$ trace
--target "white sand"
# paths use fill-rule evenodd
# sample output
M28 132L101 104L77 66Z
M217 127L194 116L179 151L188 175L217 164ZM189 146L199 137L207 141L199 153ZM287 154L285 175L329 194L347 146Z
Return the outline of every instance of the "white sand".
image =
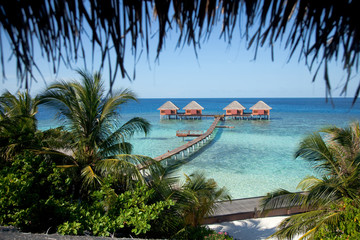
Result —
M241 220L216 224L206 225L210 228L218 232L226 232L235 239L253 240L266 239L276 231L276 228L282 220L287 217L281 216L279 217L272 217L252 219L245 220ZM296 240L300 237L296 237L295 240ZM275 238L268 238L271 239L277 239Z

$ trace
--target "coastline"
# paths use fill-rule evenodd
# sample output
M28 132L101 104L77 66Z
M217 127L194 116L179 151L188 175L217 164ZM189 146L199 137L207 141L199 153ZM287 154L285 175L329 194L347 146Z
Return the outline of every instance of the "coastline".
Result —
M252 240L256 240L267 239L274 240L277 238L267 238L275 232L277 227L282 220L286 218L285 216L278 216L276 217L270 217L251 219L233 221L206 225L209 228L214 230L218 232L225 232L234 238L234 240L241 239ZM0 227L0 239L3 240L102 240L117 239L126 240L137 239L141 240L141 238L117 238L105 237L83 236L74 236L54 234L41 234L27 233L19 232L16 228L12 227ZM300 239L299 237L295 237L294 240Z

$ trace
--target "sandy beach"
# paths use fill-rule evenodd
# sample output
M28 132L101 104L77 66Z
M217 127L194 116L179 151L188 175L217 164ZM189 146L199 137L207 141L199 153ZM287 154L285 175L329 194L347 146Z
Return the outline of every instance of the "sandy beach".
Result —
M218 232L226 232L236 240L257 240L266 239L274 233L276 232L276 228L281 221L287 217L282 216L277 217L272 217L252 219L233 221L229 222L225 222L217 224L206 225L210 228ZM298 237L293 239L296 240L300 238ZM274 240L277 238L268 238Z

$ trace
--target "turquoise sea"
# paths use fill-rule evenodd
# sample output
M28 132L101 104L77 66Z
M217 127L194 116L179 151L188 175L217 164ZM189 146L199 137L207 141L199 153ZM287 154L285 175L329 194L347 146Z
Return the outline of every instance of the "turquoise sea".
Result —
M241 98L237 99L215 98L200 98L198 99L140 99L138 103L133 102L120 109L122 120L125 121L135 116L145 118L152 123L152 131L148 136L136 135L130 141L134 147L133 153L154 157L158 156L191 140L176 137L176 130L207 130L214 119L190 120L160 120L158 108L168 100L170 100L181 109L193 100L197 101L205 109L202 114L224 114L223 108L233 101L236 100L248 109L258 101L262 100L272 107L271 120L228 120L222 124L236 127L231 129L219 129L211 142L203 148L191 156L185 164L180 168L176 174L182 177L195 171L204 171L207 177L214 178L219 186L226 186L233 198L243 198L261 196L275 189L282 188L292 191L296 191L296 187L300 180L308 175L319 174L313 171L308 163L300 159L294 159L293 155L297 146L303 137L310 133L327 126L334 125L345 127L352 121L360 121L360 103L351 106L352 98L333 98L334 105L322 98L265 98L261 99ZM39 128L44 129L55 127L60 124L55 118L55 111L42 106L38 112Z

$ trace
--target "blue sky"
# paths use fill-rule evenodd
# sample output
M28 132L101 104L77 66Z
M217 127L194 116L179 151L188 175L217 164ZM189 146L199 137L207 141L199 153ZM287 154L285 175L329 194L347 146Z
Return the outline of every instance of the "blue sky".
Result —
M275 44L275 61L271 60L270 48L263 47L259 49L256 60L254 60L254 49L247 50L245 41L235 36L230 46L222 39L218 39L219 31L214 31L208 41L200 44L202 49L198 49L198 58L196 58L193 47L186 45L182 48L176 48L177 33L173 31L168 34L164 49L161 54L159 61L155 63L156 39L152 40L149 59L143 54L136 66L136 79L132 82L118 75L115 88L130 88L141 98L249 98L282 97L325 97L325 85L322 77L324 72L320 70L316 83L312 83L313 74L306 67L303 58L299 63L297 54L287 63L289 51L284 50L281 43ZM57 75L51 73L52 65L42 58L38 50L35 58L48 84L58 79L74 79L79 78L74 71L66 68L62 65ZM339 97L341 89L337 89L345 79L345 72L341 69L341 61L330 64L330 78L332 79L333 97ZM16 80L15 64L13 60L5 63L7 80L0 82L0 90L7 89L14 93L19 87ZM38 82L32 84L31 91L34 95L41 92L46 86L40 78ZM129 74L132 75L133 69L133 58L128 50L126 63ZM355 78L350 85L347 97L353 97L357 84ZM97 61L98 57L95 53L95 61L92 70L97 69L101 64ZM108 83L108 73L106 69L102 72L104 80ZM82 60L72 67L83 68ZM88 60L88 67L92 61Z

